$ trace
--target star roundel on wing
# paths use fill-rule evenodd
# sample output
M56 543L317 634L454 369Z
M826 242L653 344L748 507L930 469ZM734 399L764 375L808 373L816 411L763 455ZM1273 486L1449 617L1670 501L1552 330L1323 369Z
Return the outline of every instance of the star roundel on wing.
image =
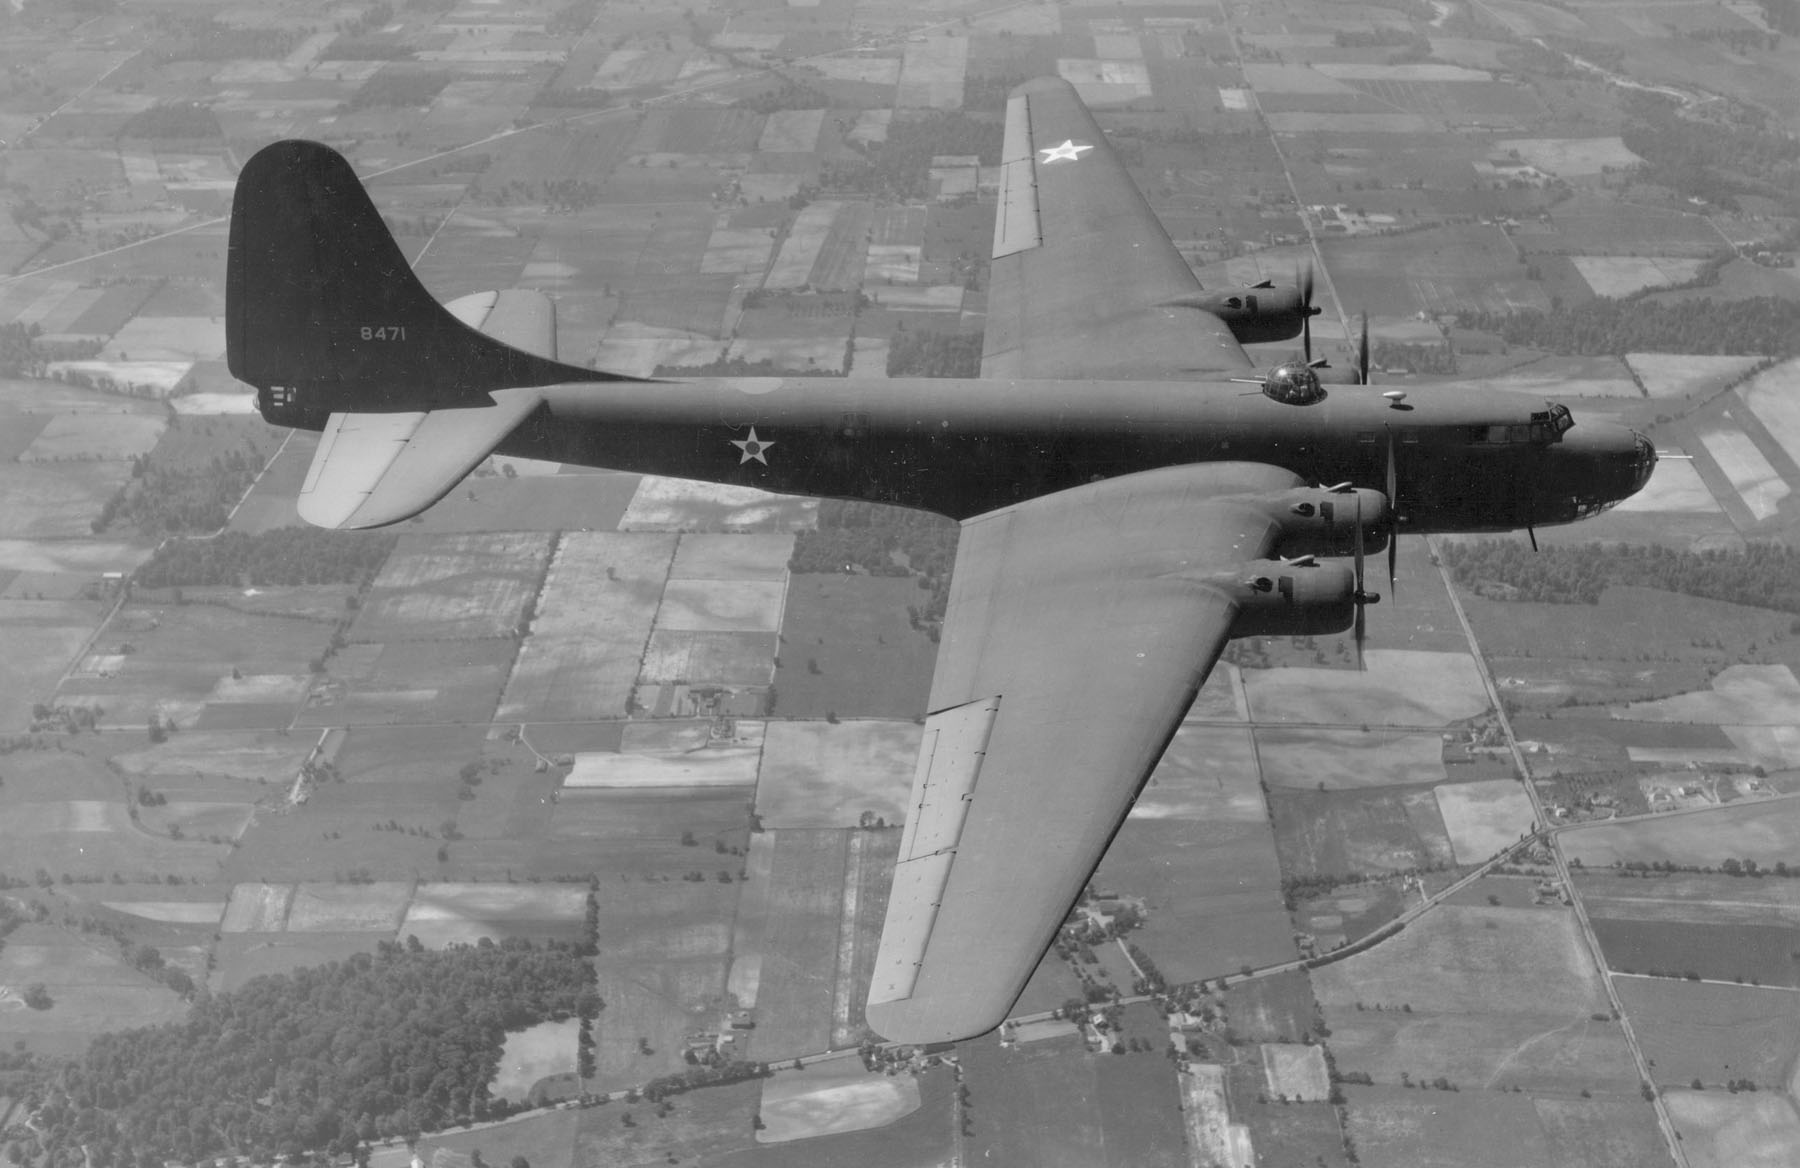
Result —
M766 452L776 443L772 441L759 439L755 427L751 426L748 437L741 440L733 439L730 443L741 451L740 466L753 460L768 466Z
M1092 144L1079 144L1070 139L1059 145L1038 149L1041 155L1040 164L1046 164L1062 160L1078 160L1083 152L1093 149Z

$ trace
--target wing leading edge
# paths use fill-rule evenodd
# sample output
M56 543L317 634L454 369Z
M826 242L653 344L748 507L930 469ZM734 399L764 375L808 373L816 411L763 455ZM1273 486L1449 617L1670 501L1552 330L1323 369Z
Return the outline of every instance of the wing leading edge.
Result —
M1280 531L1264 500L1301 484L1291 472L1253 463L1170 468L1104 481L977 517L963 525L925 731L866 1014L870 1027L895 1042L951 1041L989 1030L1003 1020L1081 891L1215 662L1231 630L1238 601L1206 575L1268 554Z
M1007 108L982 373L989 378L1180 379L1202 372L1249 369L1251 362L1225 323L1206 311L1170 303L1200 294L1200 285L1074 89L1059 78L1041 78L1015 88Z

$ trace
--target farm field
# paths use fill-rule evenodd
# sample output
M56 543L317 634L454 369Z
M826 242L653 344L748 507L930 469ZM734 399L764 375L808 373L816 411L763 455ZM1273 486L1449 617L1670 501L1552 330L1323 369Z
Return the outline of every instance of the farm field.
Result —
M1674 1089L1664 1094L1665 1103L1682 1141L1691 1168L1783 1168L1792 1162L1793 1149L1800 1143L1800 1122L1791 1099L1768 1091L1737 1095Z
M1004 1050L992 1044L973 1044L962 1057L974 1121L974 1136L965 1143L971 1157L986 1162L1042 1165L1046 1168L1084 1168L1165 1165L1175 1168L1186 1163L1172 1063L1159 1054L1093 1055L1084 1050L1079 1039L1066 1037Z
M229 683L234 669L245 677L306 677L308 662L322 654L333 630L325 623L287 618L254 616L211 605L129 603L122 607L94 641L93 650L57 691L56 700L64 704L95 704L105 707L110 725L141 726L154 714L190 727L213 700L231 701L236 694ZM284 725L291 717L297 694L277 686L273 691L286 707L269 725Z
M1300 721L1388 726L1444 725L1483 713L1489 706L1473 659L1465 653L1370 649L1366 654L1367 672L1298 667L1246 671L1245 682L1253 718L1268 722Z
M739 531L788 532L813 529L817 523L818 500L774 495L753 488L711 484L644 475L617 525L620 532L704 532Z
M716 1030L724 998L727 957L737 886L708 882L600 880L599 953L594 960L598 992L606 1005L594 1024L597 1076L587 1081L588 1090L617 1090L685 1069L683 1035L694 1030Z
M185 1015L185 1005L175 993L125 964L110 942L28 922L12 932L0 954L0 985L17 990L40 981L48 987L54 1004L47 1010L28 1009L16 1000L0 1002L0 1040L54 1057L73 1057L82 1052L94 1036L117 1027L120 1018L129 1018L141 1026L178 1020Z
M1625 874L1609 870L1575 870L1575 886L1590 912L1616 919L1703 923L1800 923L1800 888L1793 879L1737 877L1689 872Z
M1795 931L1791 924L1767 923L1720 923L1622 920L1591 914L1591 925L1610 968L1622 972L1645 973L1662 972L1674 977L1693 973L1704 979L1800 988L1800 961L1793 956Z
M1262 728L1257 730L1257 752L1262 764L1264 780L1272 787L1299 789L1323 787L1334 790L1392 786L1442 781L1445 777L1442 740L1439 735L1381 731Z
M1593 870L1626 861L1667 861L1686 866L1715 867L1728 858L1753 859L1766 868L1800 854L1800 801L1781 800L1733 804L1665 818L1641 819L1615 824L1599 824L1565 831L1560 838L1570 858Z
M1476 782L1439 785L1434 791L1457 863L1465 865L1477 864L1521 840L1531 832L1536 817L1528 794L1520 783L1511 779L1496 779Z
M550 553L550 537L540 533L498 533L482 535L402 536L363 600L350 633L354 640L381 642L399 639L439 639L511 636L536 591Z
M1660 1162L1666 1156L1651 1109L1633 1096L1630 1100L1538 1100L1523 1094L1503 1095L1412 1091L1394 1087L1347 1086L1349 1133L1366 1162L1389 1164L1437 1164L1452 1168L1491 1168L1580 1164L1585 1168L1624 1168Z
M1800 1015L1791 991L1658 978L1622 977L1614 981L1658 1084L1679 1088L1698 1078L1709 1089L1721 1089L1731 1080L1748 1079L1764 1090L1784 1090L1800 1049Z
M520 646L510 639L492 638L460 641L402 640L371 646L373 660L351 653L340 653L330 660L324 682L316 683L296 724L311 727L389 725L427 721L457 724L484 724L492 719Z
M496 717L505 720L583 720L623 716L675 548L673 537L569 531L559 541L538 601L530 635L522 642Z
M766 828L862 827L864 817L878 818L895 827L905 822L905 805L911 787L921 731L914 722L859 720L832 723L820 721L774 720L766 726L756 792L756 812Z
M773 710L782 717L813 718L834 714L843 718L911 718L923 715L938 647L908 622L907 607L923 604L925 595L907 578L807 574L794 576L789 584L774 685L779 696Z
M1508 1086L1559 1091L1602 1086L1622 1092L1635 1092L1636 1074L1621 1030L1606 1017L1606 1000L1570 913L1551 910L1456 906L1440 908L1369 951L1313 971L1313 984L1333 1032L1330 1042L1340 1070L1366 1070L1378 1083L1398 1084L1402 1072L1428 1081L1441 1075L1464 1090Z
M1597 605L1568 605L1490 600L1458 589L1465 611L1488 660L1506 658L1557 658L1579 663L1689 661L1743 658L1752 642L1767 643L1785 638L1791 615L1639 587L1611 587L1602 592ZM1724 646L1706 655L1696 652L1697 639Z
M709 1162L725 1168L839 1168L847 1164L876 1168L934 1168L949 1161L953 1155L951 1095L955 1085L949 1070L930 1070L917 1078L921 1101L920 1108L884 1127L858 1132L848 1132L777 1144L761 1144L724 1154ZM759 1087L749 1083L753 1103Z
M757 1027L749 1039L749 1057L767 1062L825 1050L830 1045L834 996L838 979L848 831L792 829L776 831L770 877L770 912L761 946L761 969L756 1001Z
M758 1143L772 1144L882 1127L918 1110L921 1100L918 1081L910 1075L894 1076L865 1070L858 1058L809 1063L802 1069L763 1080L759 1112L766 1127L756 1135Z
M1181 726L1133 809L1102 858L1096 878L1108 890L1144 899L1147 919L1133 937L1172 981L1231 974L1247 963L1257 967L1293 957L1292 931L1279 896L1280 875L1275 842L1256 780L1247 728L1190 723Z
M1283 874L1295 876L1383 873L1451 864L1457 860L1436 794L1428 787L1344 791L1270 790L1269 805Z

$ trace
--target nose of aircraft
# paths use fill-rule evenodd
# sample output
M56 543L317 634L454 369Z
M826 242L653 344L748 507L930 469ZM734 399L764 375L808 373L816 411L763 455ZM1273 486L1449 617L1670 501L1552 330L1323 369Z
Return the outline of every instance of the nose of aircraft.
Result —
M1596 505L1601 508L1610 506L1636 493L1645 486L1654 470L1656 459L1655 446L1646 436L1624 425L1591 419L1579 422L1566 432L1556 446L1564 489L1578 500L1583 510Z

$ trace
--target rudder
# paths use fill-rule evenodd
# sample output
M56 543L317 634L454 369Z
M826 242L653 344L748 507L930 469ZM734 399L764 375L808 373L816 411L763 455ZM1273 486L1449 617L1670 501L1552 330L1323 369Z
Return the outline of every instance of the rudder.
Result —
M487 405L489 390L564 382L630 380L614 374L568 365L507 346L463 324L442 307L419 281L348 162L328 145L288 139L265 147L249 160L238 177L230 227L226 289L227 361L233 376L256 387L264 414L284 414L297 424L335 412L395 412Z

